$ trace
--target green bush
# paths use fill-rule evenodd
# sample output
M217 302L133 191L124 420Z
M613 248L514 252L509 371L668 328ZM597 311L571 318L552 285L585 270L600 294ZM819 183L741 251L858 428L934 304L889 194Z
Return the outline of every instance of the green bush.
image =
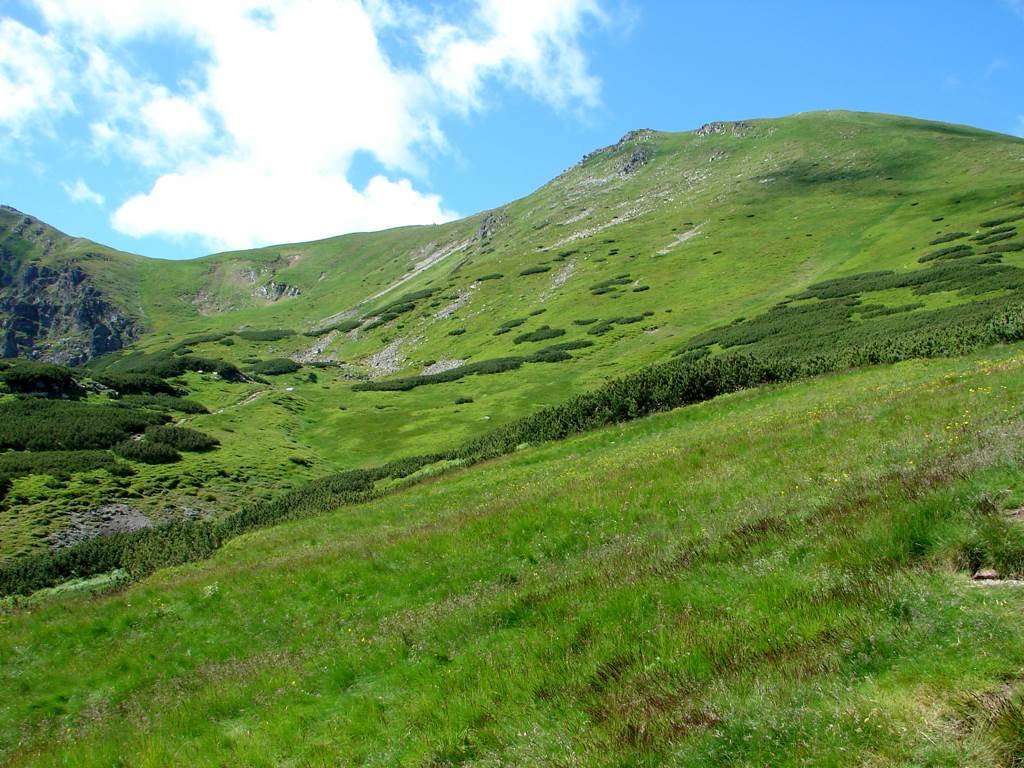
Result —
M527 268L518 273L521 276L525 276L543 273L550 271L551 267L548 265L535 265Z
M108 373L97 375L96 380L101 384L122 394L160 394L173 395L180 394L177 389L160 377L150 373Z
M237 336L249 341L262 342L278 341L295 335L295 331L288 329L268 329L262 330L252 329L237 331Z
M492 273L484 275L477 278L477 282L500 279L504 278L504 275L500 273Z
M995 227L1024 219L1024 213L1020 213L1005 217L982 222L981 226L987 228Z
M456 336L464 334L467 330L464 328L456 328L449 331L448 334L450 336Z
M938 245L946 243L969 236L970 233L966 232L950 232L937 237L930 241L928 245Z
M219 441L215 438L197 430L175 426L156 425L145 428L145 441L163 444L181 451L201 452L207 451L219 446Z
M513 339L513 343L516 344L541 341L561 336L565 334L565 329L554 328L545 325L531 332L525 333L518 336Z
M148 464L161 464L177 462L181 457L177 450L168 444L152 442L148 440L134 440L128 439L113 446L113 451L123 458Z
M303 335L310 337L319 337L327 334L333 331L345 332L353 330L361 326L363 321L356 319L346 319L338 322L309 331L305 331Z
M275 358L261 361L253 365L253 372L262 375L279 375L293 373L297 371L301 368L300 364L288 358Z
M629 284L632 280L628 275L624 275L605 280L594 284L590 288L591 292L599 295L608 292L616 286Z
M119 401L126 405L144 407L156 407L188 414L206 414L210 411L202 404L193 400L175 396L163 394L159 395L126 395Z
M63 366L18 360L0 372L0 376L10 392L28 394L44 394L48 396L57 396L79 393L79 387L71 370Z
M425 385L455 381L469 375L498 373L519 368L530 358L516 356L491 359L468 364L445 371L433 374L424 374L408 377L394 379L362 382L353 386L353 391L407 391Z
M229 332L212 332L208 333L200 334L185 338L174 349L181 350L188 347L203 343L207 343L222 342L233 335Z
M918 262L923 263L935 260L940 260L957 259L972 256L974 252L971 246L964 244L960 244L931 252L918 258Z
M95 449L108 448L135 433L141 432L149 425L165 423L169 418L168 414L124 405L117 402L99 403L30 398L0 402L0 449L41 451Z
M221 360L205 358L186 354L180 356L171 350L152 353L133 352L106 365L103 371L104 376L114 373L135 373L150 374L163 378L170 378L183 375L187 371L215 372L225 381L241 381L245 378L234 364Z
M527 321L527 318L516 318L505 322L494 332L494 335L502 335L509 332L513 329L522 325Z

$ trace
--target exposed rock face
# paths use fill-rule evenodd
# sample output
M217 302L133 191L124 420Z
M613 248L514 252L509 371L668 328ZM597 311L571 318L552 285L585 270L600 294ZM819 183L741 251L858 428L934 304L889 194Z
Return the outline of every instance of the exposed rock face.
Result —
M729 132L736 136L744 136L752 127L749 123L741 121L735 122L724 122L716 121L714 122L706 123L695 131L695 135L699 137L704 137L722 134Z
M620 176L629 176L647 163L650 156L648 150L643 147L636 147L622 165L619 170Z
M498 211L491 211L486 214L473 238L474 241L484 240L492 236L494 233L508 222L508 217L504 212Z
M577 165L581 165L592 159L610 151L615 151L621 149L630 143L645 142L653 138L656 132L651 129L637 129L629 131L625 134L613 145L597 149L583 156Z
M274 281L269 282L255 289L254 294L256 297L275 302L282 298L289 298L301 295L301 290L297 287Z
M13 274L4 271L0 277L0 310L4 315L0 325L2 333L2 354L6 357L24 356L64 364L78 364L99 355L118 350L133 341L141 330L137 322L107 300L103 293L90 283L88 274L80 266L71 263L59 269L29 263ZM6 265L10 263L9 254L0 251L0 257Z

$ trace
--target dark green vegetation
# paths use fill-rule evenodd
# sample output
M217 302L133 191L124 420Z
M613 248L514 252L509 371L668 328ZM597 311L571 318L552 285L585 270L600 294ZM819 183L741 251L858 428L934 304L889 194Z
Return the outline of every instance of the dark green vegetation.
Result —
M133 345L69 370L0 362L0 406L20 421L35 408L45 439L26 451L27 428L0 457L0 591L10 593L0 624L0 710L0 759L12 764L717 765L1016 765L1022 757L1021 600L1013 579L1024 576L1022 417L1022 142L981 131L883 116L830 113L710 127L699 134L634 133L586 158L531 196L463 221L212 256L190 264L149 263L0 215L0 245L18 248L15 271L70 269L132 321ZM151 526L87 538L78 531L100 510L145 515ZM76 449L62 445L65 415L101 443ZM62 363L72 354L52 333L37 333L37 350Z
M6 364L0 371L0 379L6 386L9 392L23 394L37 394L55 396L77 394L79 389L72 372L68 367L24 361L13 361Z
M43 451L107 448L135 433L142 432L147 426L164 423L169 420L166 414L145 409L117 404L85 403L60 400L26 399L14 399L0 402L0 449Z
M290 359L286 358L276 358L258 362L252 366L253 372L263 375L279 375L293 373L300 369L301 365Z
M167 464L179 461L182 457L175 448L168 444L147 439L139 440L128 439L113 446L114 453L123 458L147 464Z

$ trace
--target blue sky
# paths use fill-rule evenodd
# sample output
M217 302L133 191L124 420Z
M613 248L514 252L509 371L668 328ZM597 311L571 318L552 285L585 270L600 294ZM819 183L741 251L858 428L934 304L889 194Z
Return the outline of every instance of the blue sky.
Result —
M394 225L440 221L496 206L528 193L595 148L608 144L633 127L684 130L714 119L737 119L834 108L900 113L1024 135L1024 0L807 1L465 0L444 3L365 0L0 0L0 201L31 213L66 231L134 252L165 258L187 258L218 250L300 240Z

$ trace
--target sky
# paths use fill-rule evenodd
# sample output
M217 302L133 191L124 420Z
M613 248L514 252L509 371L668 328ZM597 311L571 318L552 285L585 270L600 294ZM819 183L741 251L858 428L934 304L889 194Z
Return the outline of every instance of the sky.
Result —
M0 200L65 231L144 256L178 258L410 224L438 223L501 205L534 190L597 147L611 144L630 129L689 130L709 121L777 116L819 109L879 111L954 122L1024 136L1024 0L271 0L0 0Z

